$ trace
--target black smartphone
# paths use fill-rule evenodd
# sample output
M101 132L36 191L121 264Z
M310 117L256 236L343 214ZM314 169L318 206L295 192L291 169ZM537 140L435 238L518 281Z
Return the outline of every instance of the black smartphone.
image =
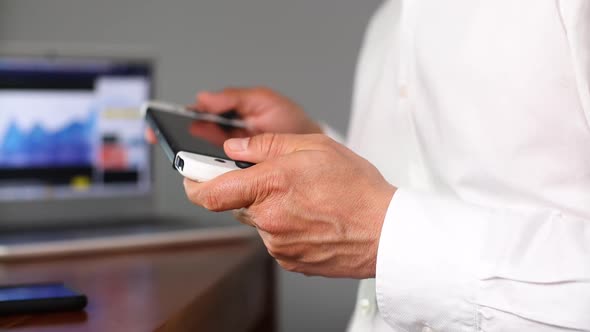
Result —
M87 304L87 297L67 287L61 283L44 283L40 284L29 284L0 286L0 315L27 314L49 312L75 311L84 309Z
M249 167L254 164L241 161L236 161L229 158L225 153L222 146L226 139L238 137L248 137L249 133L244 122L231 115L221 116L204 113L197 113L178 105L157 101L152 101L142 106L146 121L152 129L165 153L175 169L184 176L195 181L204 182L230 171Z

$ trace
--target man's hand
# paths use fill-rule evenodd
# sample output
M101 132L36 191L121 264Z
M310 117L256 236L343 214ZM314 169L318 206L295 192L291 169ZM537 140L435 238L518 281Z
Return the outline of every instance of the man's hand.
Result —
M374 166L345 147L322 135L264 134L250 138L227 140L224 145L225 151L232 159L252 162L258 164L247 169L230 172L204 183L198 183L185 179L185 188L187 195L192 202L213 211L219 211L239 209L238 216L241 221L257 228L269 252L285 269L311 275L334 277L367 278L375 276L377 250L381 229L388 205L396 189L385 180Z
M321 127L309 117L301 107L291 100L268 88L228 88L218 92L204 92L198 93L194 104L189 107L195 110L216 114L224 113L234 109L246 123L249 128L248 132L238 135L241 137L254 135L267 132L278 133L310 134L317 133L322 133ZM147 129L145 134L148 142L155 143L156 137L151 129ZM190 130L196 134L202 130L199 123L195 123ZM225 135L216 135L220 139L210 141L221 144Z
M217 114L223 113L235 109L252 130L252 134L257 134L266 132L281 133L291 133L302 134L321 133L322 131L318 124L311 120L300 106L289 99L268 88L228 88L218 92L202 92L198 94L195 103L192 108L202 111Z

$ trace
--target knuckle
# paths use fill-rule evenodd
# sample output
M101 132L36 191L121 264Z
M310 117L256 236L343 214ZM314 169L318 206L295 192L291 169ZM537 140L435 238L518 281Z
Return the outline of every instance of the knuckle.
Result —
M281 223L274 220L265 220L267 221L263 223L258 225L260 229L270 234L275 235L280 234L280 233L282 229Z
M291 272L298 272L299 270L299 265L293 262L284 260L278 260L279 265L285 270Z
M271 236L265 242L265 244L269 253L270 253L272 257L279 258L284 258L289 256L289 253L286 247L277 242L276 238L275 238Z
M267 250L270 256L276 259L282 259L283 257L279 251L277 250L272 246L268 244L266 244L267 248Z
M276 252L272 249L274 249L267 241L263 241L269 255L273 257L274 258L278 258L275 256L277 256Z
M280 251L272 247L267 247L267 250L272 257L276 259L283 259L284 257Z
M279 139L279 135L275 133L266 133L262 135L262 138L263 148L267 150L266 152L269 152L273 150L278 143Z
M208 210L217 212L222 211L222 206L220 200L218 196L215 192L210 190L210 191L205 192L202 196L200 204L203 207Z
M261 153L270 157L275 155L280 149L281 142L280 135L275 133L265 133L252 138L251 144L253 143L256 150Z
M253 90L255 93L261 96L268 97L274 95L274 91L270 88L266 86L258 86L253 89Z
M285 253L284 250L282 250L280 246L276 245L277 244L270 240L267 247L270 252L271 252L273 257L283 257Z
M279 257L274 251L269 248L267 248L267 251L270 256L276 259L279 259Z

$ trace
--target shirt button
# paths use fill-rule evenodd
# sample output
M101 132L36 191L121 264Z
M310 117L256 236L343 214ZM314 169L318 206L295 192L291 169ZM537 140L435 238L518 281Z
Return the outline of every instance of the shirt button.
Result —
M434 332L434 330L428 326L424 326L421 331L424 332Z
M371 305L370 301L367 299L362 299L360 302L360 307L361 311L364 315L368 315L370 313Z
M400 98L407 98L408 96L408 86L405 84L400 84L398 88L398 94Z

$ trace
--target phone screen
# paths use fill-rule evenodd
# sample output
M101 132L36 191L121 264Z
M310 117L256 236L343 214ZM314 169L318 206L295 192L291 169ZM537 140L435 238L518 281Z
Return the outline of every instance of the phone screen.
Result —
M77 296L80 295L60 284L47 284L45 285L36 285L18 286L0 287L0 302L10 301L29 300L40 299L61 298Z
M149 108L146 113L146 118L159 140L163 140L165 145L164 147L169 159L172 161L177 153L181 151L189 152L217 158L230 159L225 153L223 149L223 144L227 139L235 137L247 137L249 133L243 128L235 127L206 120L200 120L176 113Z

